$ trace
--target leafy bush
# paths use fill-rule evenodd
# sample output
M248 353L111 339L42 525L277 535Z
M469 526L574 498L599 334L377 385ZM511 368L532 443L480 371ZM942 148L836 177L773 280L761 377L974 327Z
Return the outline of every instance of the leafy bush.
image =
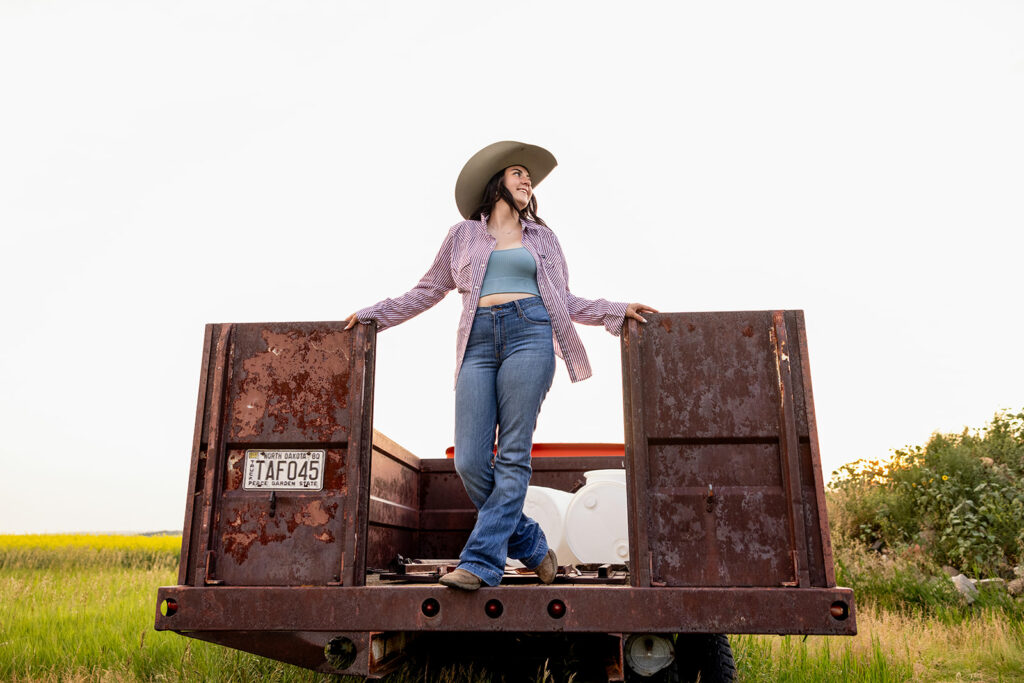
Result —
M868 547L881 541L894 550L918 545L935 563L951 565L973 576L1000 576L1013 579L1013 569L1024 557L1024 413L998 413L984 429L952 434L934 434L925 446L914 446L895 451L889 460L861 460L841 467L830 482L830 500L837 532Z

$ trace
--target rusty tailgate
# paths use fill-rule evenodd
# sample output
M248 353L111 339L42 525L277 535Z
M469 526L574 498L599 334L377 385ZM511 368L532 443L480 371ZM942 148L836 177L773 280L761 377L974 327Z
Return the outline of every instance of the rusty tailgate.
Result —
M802 311L755 311L749 312L652 314L645 326L630 320L622 339L624 401L633 586L835 587L807 358L804 322Z

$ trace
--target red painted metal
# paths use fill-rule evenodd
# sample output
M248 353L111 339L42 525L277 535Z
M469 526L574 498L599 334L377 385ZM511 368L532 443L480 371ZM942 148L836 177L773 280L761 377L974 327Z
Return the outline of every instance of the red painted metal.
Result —
M607 567L581 575L561 573L552 586L541 586L527 576L513 576L502 586L465 594L422 581L452 563L439 561L418 567L407 559L456 558L473 525L475 513L449 458L420 459L372 428L375 328L361 325L346 332L343 323L212 324L206 329L178 586L160 588L155 626L321 671L377 677L391 669L412 637L432 633L440 644L447 633L528 633L597 640L612 680L622 679L622 638L632 633L856 633L853 592L835 586L802 315L799 311L771 312L651 314L645 327L629 320L622 337L625 444L535 444L532 484L573 491L588 470L626 467L630 540L629 572ZM322 450L327 454L323 490L247 490L241 485L247 449Z
M532 448L531 457L596 457L615 456L624 457L624 444L600 443L535 443ZM445 454L447 458L454 459L454 445L446 449Z

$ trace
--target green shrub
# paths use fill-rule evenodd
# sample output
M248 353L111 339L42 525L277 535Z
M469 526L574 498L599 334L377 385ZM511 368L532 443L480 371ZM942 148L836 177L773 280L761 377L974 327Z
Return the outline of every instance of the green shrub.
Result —
M918 545L939 565L948 564L974 576L1000 576L1013 579L1013 567L1023 562L1024 548L1024 413L1012 414L998 413L984 429L957 434L934 434L925 446L913 446L897 451L887 460L861 460L844 466L834 473L830 486L830 499L838 532L866 546L882 541L893 549Z

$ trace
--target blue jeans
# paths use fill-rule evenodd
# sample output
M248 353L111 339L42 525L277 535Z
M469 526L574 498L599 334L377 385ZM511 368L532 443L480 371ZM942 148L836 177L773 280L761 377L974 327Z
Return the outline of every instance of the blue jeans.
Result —
M541 405L552 383L555 365L550 318L539 296L477 310L456 387L455 466L478 513L476 524L460 556L460 567L479 577L486 585L493 586L501 582L507 557L519 560L531 568L540 564L549 548L539 524L522 513L531 474L532 439ZM497 454L492 453L497 429Z

